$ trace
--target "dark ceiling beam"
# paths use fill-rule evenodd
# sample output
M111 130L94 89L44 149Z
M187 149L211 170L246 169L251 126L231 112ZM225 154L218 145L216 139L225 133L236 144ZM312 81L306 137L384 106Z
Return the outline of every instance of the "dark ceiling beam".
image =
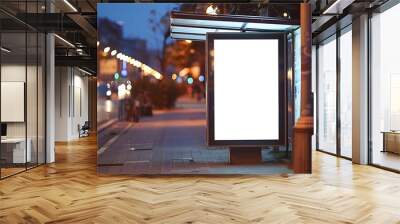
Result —
M18 26L19 23L15 22L15 19L24 23L20 25L26 24L35 29L42 32L54 32L58 33L63 32L69 33L78 32L83 32L85 35L85 42L90 46L96 46L97 34L97 29L91 24L96 23L96 19L92 19L97 15L95 13L85 14L85 16L81 15L81 13L26 13L20 13L15 16L15 18L11 18L0 19L0 22L3 24L2 29L6 30L10 30L21 29L21 26Z
M73 21L90 37L87 41L93 41L90 43L93 47L96 43L97 36L97 32L96 28L91 25L86 18L79 14L68 14L68 17Z
M354 2L356 0L336 0L331 3L323 10L322 14L330 14L334 15L338 14L342 14L345 9L346 8Z
M4 9L0 7L0 12L6 16L5 18L14 20L14 22L20 24L24 25L28 28L33 29L31 30L35 30L35 27L32 27L30 24L26 23L26 21L22 18L26 18L25 17L21 18L17 15L15 15ZM0 19L1 22L4 19ZM2 29L4 29L3 26Z
M319 30L324 29L324 25L325 27L325 29L327 25L326 25L329 21L332 21L330 20L336 16L319 16L317 20L312 23L312 32L315 33ZM328 25L329 27L331 24Z
M78 67L81 71L88 75L93 76L91 75L96 75L96 71L91 69L92 68L84 67Z
M91 1L87 0L86 1L86 2L93 10L94 11L96 12L97 11L96 6L97 5L93 5Z
M81 31L82 29L77 23L65 14L57 13L30 13L24 14L26 13L19 13L16 17L20 20L27 24L28 24L32 27L36 28L38 30L45 32L53 32L74 31Z
M57 55L61 56L65 56L70 55L71 57L71 53L75 54L79 56L89 56L96 57L97 53L97 48L85 47L70 48L61 46L57 46L55 47L56 53L56 57ZM78 55L77 50L81 48L83 55Z
M85 67L89 68L94 71L98 70L97 69L97 59L96 57L88 56L55 56L55 65L58 66L64 66L81 67Z

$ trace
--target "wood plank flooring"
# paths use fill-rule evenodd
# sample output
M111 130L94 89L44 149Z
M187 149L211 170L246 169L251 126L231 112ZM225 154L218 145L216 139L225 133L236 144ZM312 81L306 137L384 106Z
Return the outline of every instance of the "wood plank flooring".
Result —
M96 138L90 137L77 142L57 145L57 163L40 167L0 181L0 223L211 223L381 223L400 223L400 175L368 166L353 165L348 161L317 152L313 153L313 175L239 176L173 176L143 177L121 176L101 176L96 173Z

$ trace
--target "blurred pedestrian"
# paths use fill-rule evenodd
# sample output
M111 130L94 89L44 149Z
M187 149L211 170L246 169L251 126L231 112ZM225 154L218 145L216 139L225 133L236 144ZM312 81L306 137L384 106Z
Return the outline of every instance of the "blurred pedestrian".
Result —
M133 101L133 121L135 122L139 122L140 118L140 116L141 104L139 99L135 97Z
M125 103L125 109L126 117L126 121L131 121L132 119L132 106L133 108L132 101L130 100L126 100Z
M201 88L198 83L195 83L193 86L193 92L196 97L197 101L201 101L202 97L201 90Z

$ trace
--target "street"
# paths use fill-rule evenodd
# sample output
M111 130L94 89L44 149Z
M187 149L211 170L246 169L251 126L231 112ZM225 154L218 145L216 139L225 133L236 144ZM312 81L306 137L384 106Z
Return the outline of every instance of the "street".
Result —
M233 166L229 164L229 150L225 148L206 147L206 122L205 103L196 101L188 97L178 99L175 109L154 111L154 116L150 117L142 117L139 123L123 122L118 122L107 129L104 134L99 135L98 170L101 173L120 174L248 174L257 174L288 173L292 172L283 164L266 162L261 165L251 166ZM263 150L263 158L267 159L270 150Z

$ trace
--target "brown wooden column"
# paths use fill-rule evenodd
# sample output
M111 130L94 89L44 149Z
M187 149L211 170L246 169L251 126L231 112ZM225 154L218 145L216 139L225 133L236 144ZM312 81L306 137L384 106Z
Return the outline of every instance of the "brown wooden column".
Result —
M295 125L294 130L293 155L293 169L295 173L311 173L311 158L312 142L311 138L313 133L313 100L311 88L312 86L311 65L312 55L311 57L312 45L312 33L311 29L312 17L310 4L306 3L301 3L300 10L301 38L301 115Z

